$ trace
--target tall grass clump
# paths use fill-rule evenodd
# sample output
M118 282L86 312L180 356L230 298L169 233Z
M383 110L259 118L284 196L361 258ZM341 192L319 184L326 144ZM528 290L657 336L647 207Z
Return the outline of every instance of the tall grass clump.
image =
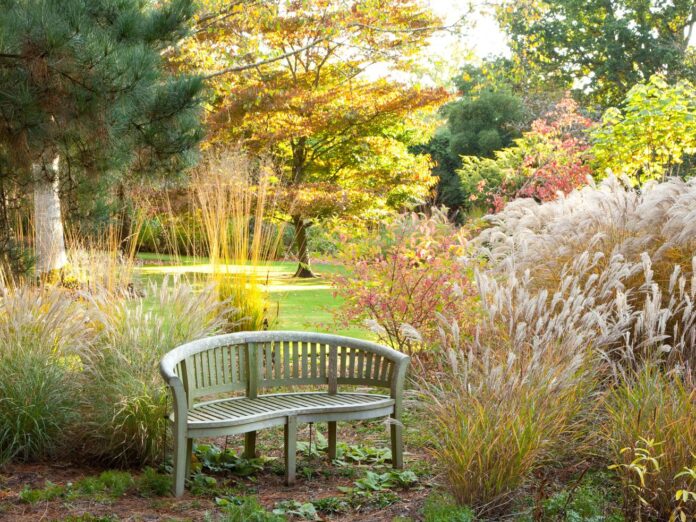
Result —
M97 460L119 465L149 464L162 456L164 450L168 393L158 372L159 361L166 352L185 342L222 332L231 308L219 300L215 289L208 287L198 291L184 282L165 279L160 286L150 285L144 298L112 300L108 294L91 298L92 314L100 329L99 336L92 348L84 356L82 419L85 454Z
M93 334L80 307L60 289L24 286L3 289L0 294L0 464L12 459L28 461L51 456L64 444L68 432L77 416L77 376L80 370L79 356L91 339Z
M268 302L263 286L264 282L263 266L270 260L274 259L282 238L282 226L268 222L276 204L271 187L274 178L272 168L266 163L254 164L249 157L239 152L228 151L210 157L194 176L191 185L193 199L198 206L197 212L202 222L207 251L212 269L212 276L222 300L229 300L235 310L230 322L240 330L260 330L269 325Z
M69 229L66 240L68 252L68 264L61 275L63 285L73 287L91 293L99 293L108 292L112 294L124 293L133 289L133 273L134 273L138 231L142 224L142 220L137 220L133 225L136 229L132 239L122 242L120 230L114 225L109 226L99 233L88 236L83 236L77 231Z
M450 493L461 504L473 507L479 515L498 515L519 498L535 472L564 462L573 455L586 455L590 441L594 402L587 399L597 392L598 382L587 346L591 340L584 330L585 319L581 303L568 295L549 300L528 289L529 281L512 280L502 283L483 274L476 274L484 316L473 337L462 335L456 321L451 322L442 317L442 345L446 347L447 363L442 372L424 376L421 381L436 459L444 473Z
M696 386L691 377L675 373L665 373L656 368L647 366L629 378L625 378L609 392L606 401L607 422L602 423L602 436L608 442L607 455L621 479L624 489L626 516L632 520L668 520L680 506L675 494L679 490L696 491L696 480L681 472L686 468L696 469ZM696 517L696 500L684 504L683 511L690 521Z

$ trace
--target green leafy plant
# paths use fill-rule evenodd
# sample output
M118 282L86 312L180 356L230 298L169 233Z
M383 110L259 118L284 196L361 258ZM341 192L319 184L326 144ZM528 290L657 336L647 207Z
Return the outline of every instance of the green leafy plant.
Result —
M696 489L696 469L685 467L673 476L672 481L664 482L661 462L665 460L666 455L662 450L664 443L641 437L632 447L622 448L621 454L627 455L630 461L625 463L614 464L608 467L620 473L627 495L626 512L639 519L654 517L660 518L667 514L670 521L685 521L696 516L696 493L692 490ZM638 501L631 504L632 498ZM696 460L696 454L691 456Z
M198 496L213 496L217 493L218 483L215 478L201 473L194 473L189 480L189 489L192 494Z
M380 448L364 445L349 445L345 443L338 443L337 447L335 463L339 465L357 464L360 465L380 465L390 461L392 457L390 448Z
M355 493L359 494L373 492L380 492L396 488L408 488L414 486L418 481L417 475L409 470L393 470L383 473L376 473L369 470L364 477L354 482L355 487L346 487L338 488L348 493Z
M199 444L194 447L194 455L204 470L215 472L229 472L238 476L248 476L262 470L267 459L261 458L255 458L249 459L237 454L234 450L230 449L222 450L217 446L210 444Z
M334 514L344 513L350 508L350 504L345 499L335 496L328 496L330 497L325 497L312 501L316 510L323 513Z
M676 499L677 491L694 491L696 484L687 470L694 468L693 448L696 448L696 426L693 421L696 416L696 388L677 374L666 375L660 368L646 367L636 374L627 376L607 395L606 402L607 419L603 424L603 434L608 443L612 467L624 484L624 508L627 518L656 517L667 521L678 508L689 516L696 516L696 505L691 496L683 493Z
M77 482L74 487L76 491L83 495L93 495L99 493L106 494L112 497L122 497L135 483L131 474L127 472L109 470L103 472L97 477L86 477Z
M237 496L230 496L216 498L216 504L220 507L222 512L219 521L222 522L284 522L286 518L268 511L263 508L255 497L247 496L235 497Z
M474 522L475 516L471 508L459 506L455 503L453 498L441 493L432 493L426 500L424 505L422 514L424 522Z
M541 519L546 520L555 520L569 522L624 522L618 503L617 492L614 491L612 478L604 473L594 473L583 478L580 482L566 487L542 501ZM533 520L530 514L529 520Z
M280 501L273 510L274 514L279 515L288 516L305 520L322 520L318 515L315 505L311 502L304 502L304 503L293 500Z
M44 488L33 489L28 486L26 486L20 491L19 496L20 501L32 504L39 502L49 501L65 495L70 490L67 487L55 484L50 481L46 481Z

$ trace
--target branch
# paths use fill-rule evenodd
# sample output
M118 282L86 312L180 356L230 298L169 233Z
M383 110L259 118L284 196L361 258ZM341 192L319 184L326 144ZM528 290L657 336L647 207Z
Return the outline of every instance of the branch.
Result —
M240 72L247 70L256 68L261 66L279 61L298 54L315 46L325 39L321 38L310 43L303 47L290 51L278 56L256 62L252 64L231 67L201 77L205 80L211 79L220 76L231 73Z
M464 21L466 16L464 15L450 25L444 26L429 26L418 28L401 29L395 28L384 28L357 22L349 25L346 27L354 27L371 30L371 31L387 33L414 33L434 31L448 31L460 25Z

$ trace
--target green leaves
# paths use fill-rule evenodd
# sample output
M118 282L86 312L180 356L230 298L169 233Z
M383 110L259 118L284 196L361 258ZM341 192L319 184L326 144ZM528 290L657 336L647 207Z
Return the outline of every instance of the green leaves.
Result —
M694 168L689 157L696 154L696 86L685 80L670 85L663 76L655 75L649 81L635 85L628 93L620 107L607 109L600 124L591 134L593 145L592 149L598 174L604 174L608 171L627 177L633 186L639 186L650 180L660 180L667 176L687 176L693 173Z
M263 469L263 464L267 461L261 458L247 459L239 455L231 449L222 450L216 446L204 444L195 445L194 454L200 463L203 469L213 472L222 472L226 471L238 476L249 476Z

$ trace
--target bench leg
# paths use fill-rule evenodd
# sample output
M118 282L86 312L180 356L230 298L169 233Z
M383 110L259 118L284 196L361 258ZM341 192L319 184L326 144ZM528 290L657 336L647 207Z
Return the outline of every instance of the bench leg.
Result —
M337 439L336 435L337 429L337 421L328 421L328 453L329 461L331 462L336 459L337 451Z
M390 425L391 435L391 446L393 467L397 469L403 469L403 442L402 433L403 427L399 421Z
M191 462L191 454L192 440L184 436L174 437L174 497L180 497L184 492L186 479L190 470Z
M245 433L245 444L244 457L248 459L255 458L256 454L256 431Z
M288 416L285 428L285 463L286 467L285 474L285 481L287 486L291 486L294 485L296 476L296 454L297 432L297 416Z
M185 478L187 479L191 474L192 461L193 445L193 439L187 437L186 452L186 465Z

